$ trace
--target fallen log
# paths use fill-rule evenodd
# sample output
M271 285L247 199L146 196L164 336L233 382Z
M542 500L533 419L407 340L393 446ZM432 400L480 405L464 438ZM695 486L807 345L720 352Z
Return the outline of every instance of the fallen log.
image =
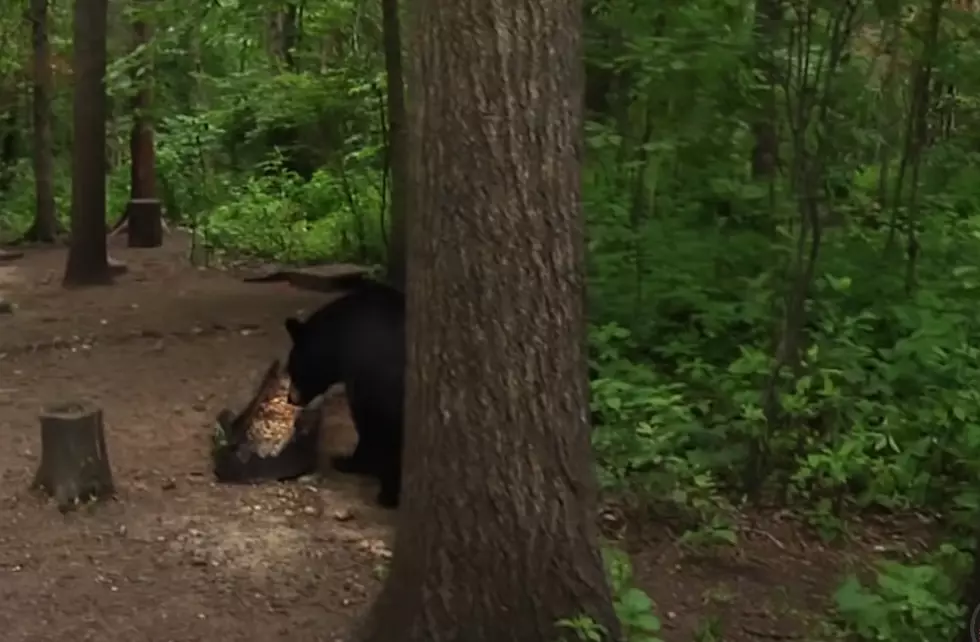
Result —
M295 269L277 270L270 273L244 277L243 281L249 283L287 282L296 288L322 292L335 292L340 290L349 289L363 282L369 275L368 269L362 266L347 264L329 264Z

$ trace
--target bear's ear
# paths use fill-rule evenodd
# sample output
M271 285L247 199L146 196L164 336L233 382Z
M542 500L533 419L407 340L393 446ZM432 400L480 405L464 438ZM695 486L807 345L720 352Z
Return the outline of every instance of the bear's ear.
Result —
M304 327L301 321L293 317L290 317L285 320L285 328L294 342L297 342L302 336Z

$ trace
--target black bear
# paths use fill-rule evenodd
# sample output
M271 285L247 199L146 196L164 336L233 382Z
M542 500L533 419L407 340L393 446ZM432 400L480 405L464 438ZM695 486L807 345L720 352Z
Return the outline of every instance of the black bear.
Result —
M351 455L332 459L334 468L342 472L374 476L380 480L379 505L392 508L398 505L401 485L401 470L405 356L405 302L403 293L382 283L366 280L344 296L321 307L304 322L294 318L286 318L285 325L292 342L286 369L290 382L290 403L304 407L333 385L343 382L358 438L356 449Z

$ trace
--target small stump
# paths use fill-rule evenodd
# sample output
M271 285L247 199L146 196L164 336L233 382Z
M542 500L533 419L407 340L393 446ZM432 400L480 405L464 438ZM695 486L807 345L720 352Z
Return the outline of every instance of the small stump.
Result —
M32 487L42 489L55 498L59 509L64 512L76 506L78 502L109 497L115 492L105 441L102 410L90 404L81 402L70 402L44 408L40 414L41 434L41 460Z
M162 205L158 199L131 199L128 203L124 217L128 230L128 246L132 248L152 248L161 247L163 240Z

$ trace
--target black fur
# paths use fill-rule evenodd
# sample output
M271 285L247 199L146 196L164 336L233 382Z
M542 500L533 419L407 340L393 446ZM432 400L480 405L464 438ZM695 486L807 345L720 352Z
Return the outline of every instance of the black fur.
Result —
M348 294L321 307L304 322L294 318L286 318L285 325L292 341L286 368L293 390L293 403L305 406L336 383L343 383L359 439L353 455L333 459L334 467L341 472L368 475L378 478L381 484L377 502L386 507L396 507L400 498L405 356L405 303L403 294L384 284L366 281Z

